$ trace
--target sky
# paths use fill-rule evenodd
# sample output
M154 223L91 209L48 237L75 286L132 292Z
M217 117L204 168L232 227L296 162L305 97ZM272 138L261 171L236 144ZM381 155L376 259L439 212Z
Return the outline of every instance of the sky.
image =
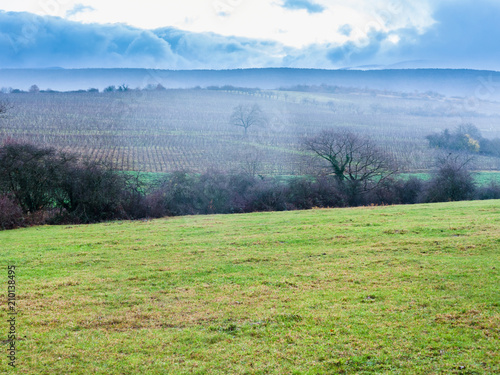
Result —
M204 0L149 0L118 2L105 0L0 0L0 68L45 68L49 67L80 68L117 67L165 69L217 69L285 67L338 69L343 68L399 68L418 67L463 68L500 70L500 0Z

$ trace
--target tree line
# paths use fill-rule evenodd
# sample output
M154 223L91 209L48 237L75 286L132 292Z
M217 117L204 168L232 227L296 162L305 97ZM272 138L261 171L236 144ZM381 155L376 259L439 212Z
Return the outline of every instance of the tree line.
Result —
M431 148L443 149L451 151L456 151L481 154L488 156L500 157L500 138L488 139L483 137L479 129L475 126L471 124L465 124L459 126L452 131L446 129L440 133L435 134L431 134L426 137Z
M175 172L148 184L138 175L116 170L103 163L94 162L48 147L10 141L4 142L0 149L0 228L5 229L38 224L91 223L109 220L153 218L179 215L237 213L307 209L318 207L345 207L365 205L406 204L473 199L500 199L500 186L494 184L484 187L476 186L463 158L449 155L441 160L432 178L428 182L415 178L405 179L397 177L397 164L390 155L369 140L346 130L322 132L302 141L302 148L316 161L314 174L284 180L245 173L230 174L217 171L208 171L202 174L195 174L184 171Z

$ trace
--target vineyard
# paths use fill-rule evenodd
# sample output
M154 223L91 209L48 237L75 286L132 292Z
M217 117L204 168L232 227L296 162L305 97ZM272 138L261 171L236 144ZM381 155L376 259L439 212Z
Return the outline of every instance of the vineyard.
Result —
M120 170L162 173L180 170L202 172L211 169L226 171L246 171L266 175L294 175L306 173L308 167L307 159L299 147L301 137L310 135L323 128L343 126L369 136L394 154L407 172L426 170L433 166L433 154L424 138L427 134L469 122L478 127L486 138L499 137L500 103L420 94L408 95L360 90L314 91L243 90L173 89L158 91L132 90L121 92L51 92L2 94L0 99L7 100L13 107L6 118L0 119L0 141L8 139L27 141L85 155L92 159L111 162ZM246 137L242 128L232 125L229 120L234 108L240 104L247 105L257 104L265 115L266 125L250 127ZM499 158L477 157L475 168L482 170L500 170Z

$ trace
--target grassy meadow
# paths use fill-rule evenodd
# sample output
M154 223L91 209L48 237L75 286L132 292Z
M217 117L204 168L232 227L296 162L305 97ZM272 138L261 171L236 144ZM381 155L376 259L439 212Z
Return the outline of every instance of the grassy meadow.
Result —
M179 217L137 222L113 222L95 225L43 226L0 232L1 256L5 301L7 288L7 265L16 265L17 307L17 369L9 370L5 353L0 358L0 372L24 374L215 374L487 374L500 373L500 200L435 204L227 215ZM7 306L2 302L0 313L0 336L5 344L7 333Z

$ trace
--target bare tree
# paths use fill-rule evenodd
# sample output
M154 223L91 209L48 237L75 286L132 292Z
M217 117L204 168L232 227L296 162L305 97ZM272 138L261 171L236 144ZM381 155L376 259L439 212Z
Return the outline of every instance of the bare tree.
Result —
M397 164L392 156L378 147L369 139L358 135L346 129L339 130L324 130L315 136L303 139L303 145L306 151L310 151L316 156L324 160L327 168L328 174L333 174L338 183L346 189L353 196L363 192L366 192L377 187L391 176L398 172Z
M259 105L255 103L253 106L240 104L234 108L233 112L230 118L230 123L233 125L243 127L245 131L245 135L247 134L247 130L250 126L257 125L255 126L264 125L266 121L265 117Z

